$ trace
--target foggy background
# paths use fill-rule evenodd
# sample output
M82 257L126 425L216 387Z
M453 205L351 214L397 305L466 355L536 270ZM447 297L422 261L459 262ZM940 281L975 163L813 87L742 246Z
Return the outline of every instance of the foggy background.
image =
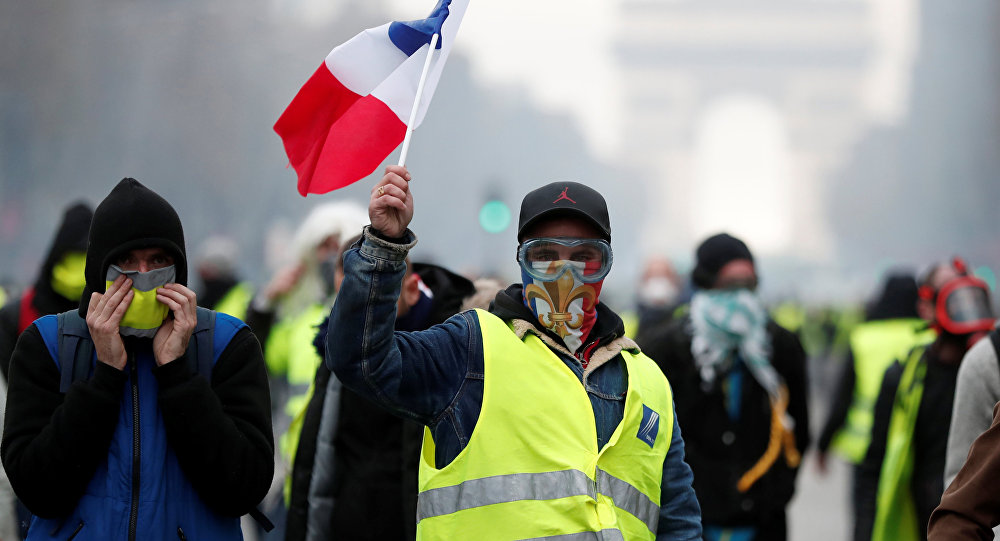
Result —
M412 228L420 239L413 259L438 262L460 272L519 279L514 261L516 212L524 192L563 178L587 183L605 194L611 207L615 264L601 297L622 310L631 305L643 258L665 254L687 273L698 241L723 229L746 240L756 256L766 299L845 304L868 298L881 273L894 266L920 270L933 261L961 254L992 285L1000 260L1000 2L989 0L589 0L545 2L472 0L425 122L415 133L409 157L416 207ZM0 283L17 289L33 282L64 206L79 198L96 205L121 178L132 175L174 204L185 226L190 262L208 234L225 233L241 245L242 276L261 287L284 260L288 238L314 204L347 198L364 205L381 171L344 190L303 199L272 124L331 49L367 27L427 16L431 0L99 0L76 2L0 0ZM792 539L846 539L847 474L840 465L823 481L808 462L790 514ZM479 208L489 200L502 200L515 214L506 230L489 234L478 223ZM812 412L821 420L824 407L818 395Z
M416 132L408 164L415 177L417 251L413 255L466 272L496 273L515 280L513 225L501 233L486 233L476 220L485 201L501 199L515 212L525 191L552 180L571 179L592 185L607 195L611 207L617 263L605 291L627 303L644 256L668 255L686 272L698 241L722 229L744 238L759 259L765 296L828 302L856 301L869 293L881 271L900 264L918 270L933 260L962 254L984 277L1000 265L1000 180L1000 4L991 0L582 0L571 3L508 2L472 2L426 121ZM345 190L302 199L272 124L330 49L367 27L426 15L432 3L409 0L272 0L20 2L0 2L0 251L0 280L17 285L32 281L63 206L80 197L95 205L121 177L134 176L163 195L178 209L187 230L189 255L209 232L229 234L241 244L245 277L261 285L281 259L281 242L316 203L345 198L364 204L378 173Z

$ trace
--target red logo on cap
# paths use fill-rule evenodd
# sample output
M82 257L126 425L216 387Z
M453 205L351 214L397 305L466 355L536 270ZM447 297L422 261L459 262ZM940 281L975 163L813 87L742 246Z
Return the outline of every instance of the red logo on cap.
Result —
M568 187L564 187L563 191L561 193L558 198L554 201L553 200L553 204L565 199L566 200L570 201L571 203L576 204L576 202L567 195L568 189Z

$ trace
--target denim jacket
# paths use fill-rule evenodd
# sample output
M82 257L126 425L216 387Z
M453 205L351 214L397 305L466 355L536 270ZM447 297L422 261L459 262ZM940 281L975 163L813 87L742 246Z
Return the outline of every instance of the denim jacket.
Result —
M403 245L383 240L366 227L362 241L344 254L344 279L331 315L327 345L326 363L345 385L402 415L430 427L438 451L435 458L438 468L448 464L468 443L482 407L484 360L478 318L473 310L457 314L441 324L420 332L394 332L395 308L405 267L404 257L417 240L409 230ZM664 461L657 540L697 540L702 535L700 509L692 486L693 474L684 459L684 444L675 414L671 445ZM594 411L599 446L604 446L622 419L627 382L624 361L619 354L586 374L580 362L566 352L552 348L586 387Z

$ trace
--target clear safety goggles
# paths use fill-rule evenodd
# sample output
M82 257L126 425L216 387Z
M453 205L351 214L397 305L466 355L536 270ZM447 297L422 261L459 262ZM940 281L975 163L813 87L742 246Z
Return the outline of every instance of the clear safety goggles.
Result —
M525 241L518 247L517 260L528 275L540 281L553 281L568 271L585 284L601 281L610 271L613 260L611 245L606 241L598 239L560 238L536 238Z

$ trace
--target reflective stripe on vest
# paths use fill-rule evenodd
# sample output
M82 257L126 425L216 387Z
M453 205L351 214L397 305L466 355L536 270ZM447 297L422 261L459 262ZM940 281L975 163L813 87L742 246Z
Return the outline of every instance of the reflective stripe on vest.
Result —
M660 482L673 427L672 399L666 379L654 363L641 354L622 352L629 380L623 419L603 449L597 449L595 417L588 395L574 372L536 336L529 333L521 341L506 323L487 312L477 311L483 340L484 362L484 391L481 415L465 449L449 464L439 470L435 466L435 447L430 432L426 430L420 465L420 493L418 501L418 539L478 538L483 539L654 539L659 515Z
M624 537L620 531L612 529L596 532L585 532L543 537L532 538L524 541L624 541Z
M603 470L597 469L597 487L582 471L570 470L536 473L521 473L469 480L457 485L432 489L421 494L417 511L417 520L448 514L470 508L522 500L547 500L584 495L596 499L598 492L611 498L616 506L639 518L651 531L655 530L658 520L659 507L647 496L630 484L609 474Z
M895 361L903 359L913 347L931 342L934 338L934 332L926 327L926 323L919 319L894 319L867 322L859 325L851 333L850 341L854 359L855 384L852 402L843 426L834 436L830 446L851 463L858 464L863 460L869 446L873 420L874 407L885 370Z
M922 358L926 347L918 347L913 349L906 361L893 404L887 435L886 448L879 477L872 541L916 541L922 537L920 533L926 526L919 523L911 486L915 452L913 444L914 433L923 391L927 364Z

